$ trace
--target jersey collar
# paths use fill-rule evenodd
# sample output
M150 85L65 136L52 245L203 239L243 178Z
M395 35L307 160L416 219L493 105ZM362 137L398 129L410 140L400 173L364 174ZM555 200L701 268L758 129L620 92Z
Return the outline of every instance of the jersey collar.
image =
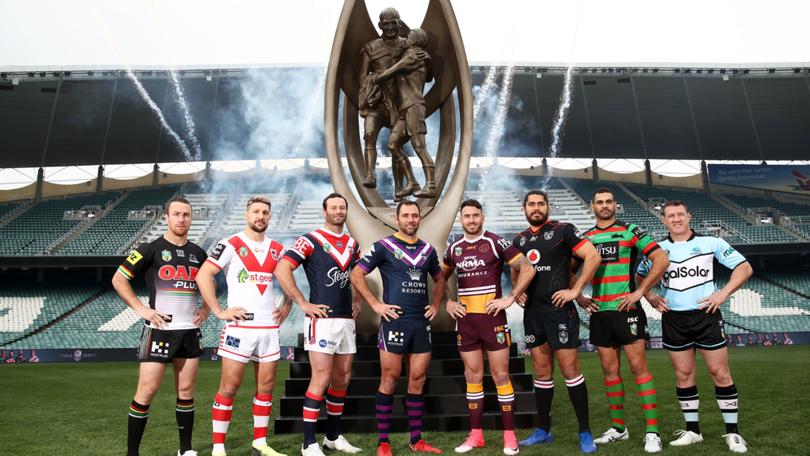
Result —
M539 226L535 228L535 227L530 225L529 227L529 231L531 234L535 234L539 233L542 228L548 224L551 220L547 219L544 223Z
M689 238L685 241L674 241L671 236L672 235L668 234L667 238L671 243L682 242L687 242L693 240L696 236L696 232L692 229L690 227L691 234Z

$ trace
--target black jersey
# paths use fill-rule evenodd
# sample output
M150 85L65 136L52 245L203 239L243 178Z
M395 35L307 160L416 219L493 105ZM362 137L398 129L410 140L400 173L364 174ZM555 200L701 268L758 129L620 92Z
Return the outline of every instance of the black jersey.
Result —
M538 227L531 227L517 235L512 243L521 251L536 270L536 274L526 291L528 297L525 306L526 312L533 313L546 313L554 310L551 298L555 292L569 287L571 260L574 252L590 241L580 237L572 224L550 220Z
M165 328L171 330L197 328L193 323L193 316L198 307L198 292L195 277L200 267L207 257L205 251L194 243L188 242L182 246L174 245L162 236L155 240L137 247L118 268L118 272L130 280L134 277L143 275L149 291L149 307L171 317Z

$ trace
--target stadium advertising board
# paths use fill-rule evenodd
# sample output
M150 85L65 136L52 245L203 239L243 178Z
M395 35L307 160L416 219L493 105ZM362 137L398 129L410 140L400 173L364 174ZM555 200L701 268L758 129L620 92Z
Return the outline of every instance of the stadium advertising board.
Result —
M810 166L778 165L732 165L708 164L709 182L715 184L737 186L784 192L800 193L810 195Z

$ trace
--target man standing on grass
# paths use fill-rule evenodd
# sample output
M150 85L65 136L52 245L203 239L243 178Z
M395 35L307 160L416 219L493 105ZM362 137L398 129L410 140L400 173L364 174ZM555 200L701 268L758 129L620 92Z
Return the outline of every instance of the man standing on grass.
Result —
M337 193L332 193L323 200L324 226L298 238L292 248L287 251L276 269L276 275L282 288L299 306L305 314L304 335L304 347L307 352L312 374L303 404L304 440L301 451L303 456L323 456L323 452L317 443L315 435L317 422L325 395L327 414L327 431L323 441L324 448L356 454L362 450L350 444L340 432L340 422L347 390L351 375L351 368L356 348L355 320L360 310L359 299L354 299L349 281L349 274L359 258L359 248L357 242L343 230L348 208L345 198ZM303 265L310 288L309 302L305 299L295 282L293 272L299 265Z
M435 316L445 291L445 281L435 249L428 243L417 237L421 216L419 207L414 201L404 200L397 205L396 218L399 230L394 234L374 243L367 254L360 259L350 276L354 287L375 312L382 317L378 344L382 372L376 399L376 413L378 433L377 456L391 456L389 431L396 386L402 370L403 356L408 360L408 384L405 404L409 421L411 451L440 454L441 450L432 446L422 438L423 390L431 355L431 333L430 322ZM373 295L364 277L379 267L383 283L383 302ZM428 297L428 275L432 277L434 282L432 297Z
M590 340L597 348L604 376L604 381L613 426L594 442L604 444L629 438L629 433L625 425L624 412L625 388L620 374L621 352L623 348L637 387L637 393L646 422L644 448L646 452L656 453L662 450L658 424L657 405L657 394L652 374L648 370L645 349L646 342L649 338L646 315L640 304L640 299L661 277L669 264L667 255L646 232L636 225L616 220L616 203L613 192L606 188L599 188L592 196L592 207L597 224L583 235L594 244L603 259L592 281L592 297L578 296L578 302L592 314L590 320ZM653 263L649 273L643 281L635 281L632 275L639 252Z
M247 225L245 229L219 242L199 272L196 280L204 301L218 319L227 321L222 331L217 353L222 359L221 381L212 409L213 443L212 456L225 456L225 441L232 415L234 398L241 383L248 363L254 360L254 373L256 380L256 390L253 400L253 431L252 454L262 456L283 456L268 445L266 440L272 404L272 395L277 367L280 358L279 327L289 313L292 301L286 300L282 306L277 308L273 289L274 273L277 264L284 252L281 244L265 236L271 215L271 201L265 197L257 196L248 200L245 214ZM214 276L223 269L227 270L228 300L227 310L222 309L217 300Z
M702 442L698 416L699 398L696 382L695 350L699 350L715 386L716 400L722 414L726 432L723 436L730 451L740 453L747 452L747 444L738 431L738 392L729 371L727 344L723 320L719 307L746 282L753 272L752 267L742 255L721 238L699 235L690 228L691 215L685 203L678 201L668 201L663 208L664 223L670 235L658 244L669 254L670 264L660 282L662 295L649 291L645 296L652 306L662 313L663 347L667 349L676 375L676 394L686 422L686 429L677 431L678 438L669 444L673 446L684 446ZM725 287L717 289L714 280L714 260L733 271ZM636 274L638 282L653 274L654 267L646 261L640 264Z
M137 390L130 407L128 422L127 456L137 456L148 419L150 405L161 384L167 364L171 363L174 371L174 381L177 392L176 415L180 441L179 456L197 456L191 445L195 409L193 396L199 359L203 352L200 326L208 316L208 309L199 307L197 286L194 280L200 266L206 259L206 252L188 240L188 233L192 220L192 207L186 199L177 196L166 204L167 232L159 238L135 248L118 269L112 280L112 284L121 299L145 321L138 352L140 364ZM144 306L135 293L130 283L132 277L144 275L149 293L149 307Z
M460 219L464 234L450 243L444 255L442 270L446 280L455 271L458 281L458 301L448 300L446 305L448 313L456 322L458 350L464 363L471 431L467 439L455 449L455 453L466 453L485 446L482 421L484 405L484 350L489 362L491 375L496 387L503 422L504 438L503 453L508 456L515 455L520 452L515 434L514 392L509 375L509 352L511 341L505 310L512 305L523 292L534 277L536 271L516 247L508 240L483 229L484 219L481 203L471 199L460 203ZM501 297L501 278L505 262L520 274L510 296Z
M553 442L551 431L551 406L554 393L553 370L555 357L563 375L579 426L579 445L583 454L596 451L589 425L588 390L578 361L580 318L573 302L593 276L602 259L590 241L580 237L572 224L548 220L549 206L546 193L539 190L531 190L525 195L523 203L525 215L530 227L519 234L512 242L535 268L536 273L525 294L519 297L519 302L525 304L524 323L526 344L531 353L535 375L534 387L538 418L538 427L529 437L520 442L521 447ZM576 280L571 280L571 258L578 258L584 262L581 273ZM517 284L518 277L513 269L512 281Z

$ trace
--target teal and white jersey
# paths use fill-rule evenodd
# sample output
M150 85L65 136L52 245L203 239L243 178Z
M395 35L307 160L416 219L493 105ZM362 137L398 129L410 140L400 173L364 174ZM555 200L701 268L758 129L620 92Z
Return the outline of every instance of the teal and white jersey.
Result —
M718 237L698 235L693 231L691 237L687 241L675 242L670 237L658 242L659 246L669 254L670 263L661 280L661 286L662 296L667 299L669 308L674 311L685 311L699 309L699 300L712 294L716 289L714 281L714 260L732 270L742 263L747 262L746 258L724 240ZM645 278L651 268L651 262L647 258L638 265L637 273Z

